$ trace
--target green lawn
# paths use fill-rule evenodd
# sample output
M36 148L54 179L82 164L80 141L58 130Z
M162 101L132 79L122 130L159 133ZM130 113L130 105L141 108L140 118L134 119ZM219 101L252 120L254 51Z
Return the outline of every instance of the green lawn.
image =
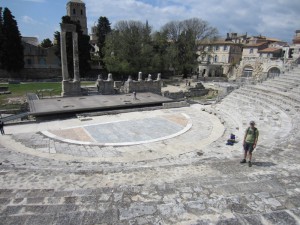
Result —
M16 108L20 107L19 104L15 104L9 103L9 99L14 98L21 98L26 99L26 93L37 93L38 90L47 89L53 89L52 95L60 95L61 93L61 82L35 82L31 83L10 84L0 84L0 86L8 86L11 93L11 94L4 95L0 95L0 109ZM82 87L83 86L88 85L93 85L96 83L94 82L81 82ZM43 96L48 96L51 94L48 92L44 92Z

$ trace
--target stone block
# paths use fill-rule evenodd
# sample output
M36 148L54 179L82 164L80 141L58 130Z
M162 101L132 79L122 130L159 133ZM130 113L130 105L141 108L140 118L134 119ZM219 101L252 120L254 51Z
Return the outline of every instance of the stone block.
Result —
M180 101L182 102L175 102L163 103L163 107L164 109L173 108L188 107L191 105L189 103L185 101Z
M285 224L294 225L298 224L296 220L288 213L284 211L279 211L281 212L276 212L265 214L262 216L273 224Z
M81 96L82 94L81 90L80 81L62 81L62 91L61 95L64 97Z

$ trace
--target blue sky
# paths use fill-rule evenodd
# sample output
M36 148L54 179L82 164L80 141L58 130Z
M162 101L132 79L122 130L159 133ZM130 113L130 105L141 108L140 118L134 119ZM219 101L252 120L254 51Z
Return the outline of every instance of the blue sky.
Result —
M221 36L225 36L227 32L247 33L253 35L261 34L291 42L296 29L300 29L300 0L188 0L82 0L86 3L89 29L100 16L107 16L113 26L118 20L137 20L144 21L148 20L156 31L164 24L172 20L182 20L195 17L205 20L218 29ZM40 41L45 38L53 39L53 33L59 29L59 24L62 16L66 15L66 4L69 0L0 0L0 7L7 7L11 10L17 21L22 35L25 36L34 36L38 37Z

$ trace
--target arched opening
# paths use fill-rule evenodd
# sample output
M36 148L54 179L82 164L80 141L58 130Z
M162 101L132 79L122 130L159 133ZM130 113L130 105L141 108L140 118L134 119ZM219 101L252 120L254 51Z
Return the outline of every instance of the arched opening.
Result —
M246 66L243 70L243 75L241 76L246 77L252 77L253 69L251 66Z
M268 72L268 78L272 77L271 78L281 75L280 74L280 69L276 68L278 67L275 67L271 68Z
M214 60L215 63L218 62L218 57L219 56L215 55Z

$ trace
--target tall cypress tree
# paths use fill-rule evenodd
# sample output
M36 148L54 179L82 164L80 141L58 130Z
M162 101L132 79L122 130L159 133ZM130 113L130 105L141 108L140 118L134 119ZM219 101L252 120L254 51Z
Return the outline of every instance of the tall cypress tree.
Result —
M16 21L8 8L5 8L3 14L3 29L2 29L4 36L4 41L2 45L3 52L2 63L2 67L6 70L10 72L11 71L15 72L19 71L24 68L24 51L18 26Z
M105 51L104 49L105 45L105 41L106 37L111 31L111 25L107 17L100 17L98 20L97 29L97 33L98 40L97 44L99 48L99 54L98 52L100 59L100 63L105 69L105 64L103 60L105 55Z
M2 7L0 7L0 69L2 68L3 56L3 46L4 40L3 25L2 11Z

